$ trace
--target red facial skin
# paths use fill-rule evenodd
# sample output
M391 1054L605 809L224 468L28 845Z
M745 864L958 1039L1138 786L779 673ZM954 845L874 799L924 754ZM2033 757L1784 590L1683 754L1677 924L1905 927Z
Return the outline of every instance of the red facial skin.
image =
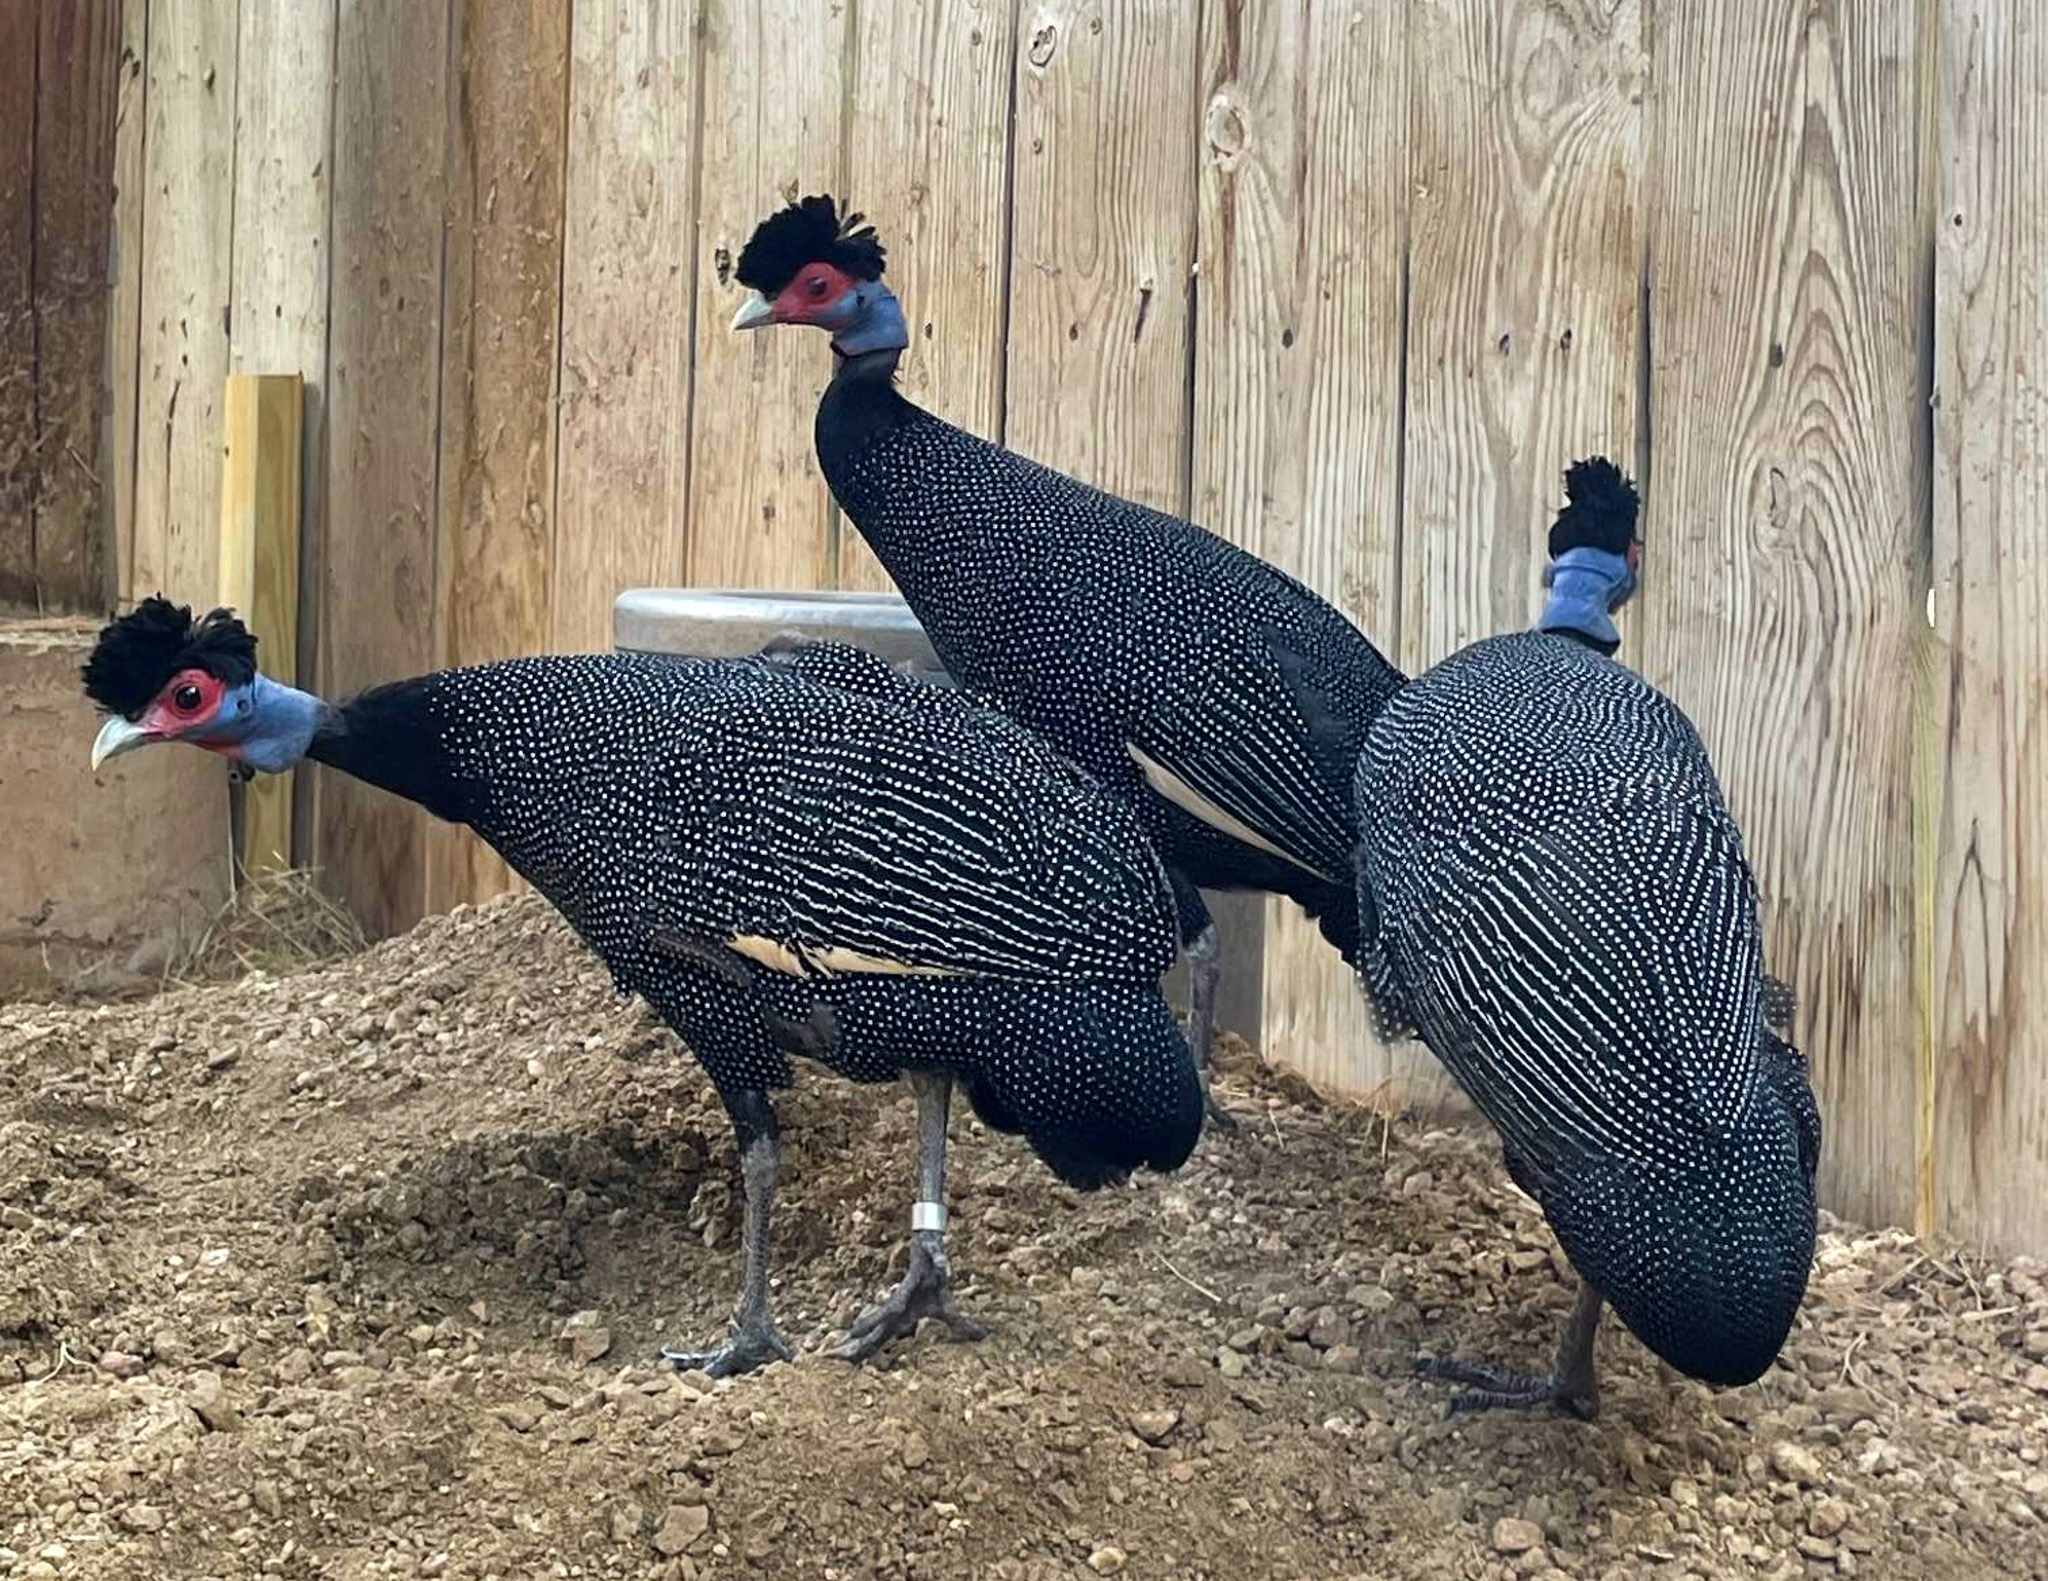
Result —
M203 726L214 718L227 688L221 680L203 670L194 668L181 671L173 676L135 723L153 737L168 740L178 739ZM191 743L226 756L236 756L235 748L228 744L213 744L202 740ZM190 695L196 691L196 702Z
M805 266L771 302L775 323L832 327L825 322L825 315L860 283L852 276L827 262L815 262Z

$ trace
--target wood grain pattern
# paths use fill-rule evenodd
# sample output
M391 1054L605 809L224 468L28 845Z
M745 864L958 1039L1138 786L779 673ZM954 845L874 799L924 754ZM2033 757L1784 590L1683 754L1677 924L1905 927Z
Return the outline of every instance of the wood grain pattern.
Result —
M695 133L694 0L590 0L575 7L565 190L557 492L551 626L553 646L572 651L610 648L611 602L627 586L680 584L687 578L687 451L690 441L689 317L698 248L694 207Z
M776 207L802 193L843 191L843 92L848 8L837 0L703 0L703 152L693 343L697 402L692 411L690 582L700 586L813 588L829 585L834 573L833 506L814 457L813 426L817 398L830 374L830 354L818 332L766 331L735 334L727 326L743 294L730 270L756 224Z
M1646 67L1640 0L1426 0L1408 8L1413 86L1409 167L1413 192L1406 493L1403 521L1403 660L1417 671L1476 639L1528 625L1542 609L1547 530L1563 500L1561 474L1570 461L1599 451L1635 469L1640 296L1645 232L1641 211L1643 89Z
M1913 1209L1911 918L1910 699L1922 600L1917 496L1927 459L1919 325L1929 283L1918 173L1919 61L1913 9L1780 1L1740 7L1693 0L1658 7L1656 145L1653 191L1651 568L1639 612L1646 672L1692 714L1713 754L1765 896L1768 959L1800 992L1800 1029L1827 1124L1822 1195L1837 1212L1889 1223Z
M287 685L296 684L303 448L303 381L295 374L229 374L223 400L223 491L221 504L218 603L238 611L258 641L264 673ZM257 776L242 788L239 851L244 872L254 875L291 868L295 773Z
M1011 0L903 0L859 8L849 83L847 200L871 215L887 248L887 278L905 307L913 337L900 365L899 386L908 398L979 435L995 436L1001 428L1008 237L1006 206L1010 158L1009 111L1015 60L1016 9ZM885 589L893 585L856 530L843 523L837 537L835 582L839 587ZM807 339L803 354L814 361L817 348Z
M246 3L241 7L236 119L230 368L241 373L300 375L301 478L314 484L301 490L296 588L309 590L294 616L292 668L316 685L325 528L330 212L336 13L331 3L296 8ZM291 850L310 856L317 826L318 776L295 775ZM275 641L265 644L266 665L281 662Z
M35 510L36 584L42 609L104 613L111 590L108 502L104 496L101 415L107 380L108 251L122 0L42 0L40 18L36 167L35 289L38 483Z
M460 85L451 102L441 435L442 442L436 663L458 665L545 650L550 638L554 543L557 335L560 318L569 15L555 0L457 0L454 63ZM436 911L504 892L516 882L508 866L469 831L437 822L428 825L427 908Z
M141 339L140 322L143 282L148 76L148 0L123 0L114 135L109 324L110 399L104 448L111 469L113 594L117 606L125 607L137 597L133 589Z
M18 2L0 7L0 606L30 611L36 608L34 513L38 470L34 293L36 56L38 40L36 7Z
M1309 583L1392 653L1396 651L1401 402L1407 74L1401 10L1359 1L1301 11L1279 0L1205 10L1193 454L1194 518ZM1265 907L1262 1051L1330 1088L1363 1093L1389 1087L1399 1103L1433 1094L1440 1077L1425 1051L1378 1045L1350 970L1290 901Z
M142 279L132 590L137 597L159 592L181 601L204 601L216 590L222 393L229 351L238 7L234 0L182 0L152 5L148 31L149 111L142 235Z
M446 108L449 24L447 7L404 0L343 0L339 13L332 199L332 311L329 346L328 534L323 565L319 682L332 696L429 669L435 660L433 632ZM409 927L424 905L424 812L340 775L320 774L317 850L337 888L373 937Z
M1028 0L1018 38L1009 345L1004 438L1012 448L1129 498L1181 514L1188 506L1191 273L1195 206L1196 114L1190 89L1198 68L1198 8L1178 0Z
M2006 1252L2048 1250L2048 1030L2039 984L2048 970L2048 922L2041 913L2048 853L2048 454L2039 425L2037 371L2048 358L2048 322L2039 287L2048 265L2048 198L2039 179L2048 159L2048 28L1996 0L1945 0L1941 3L1935 489L1935 580L1940 719L1933 948L1935 1112L1934 1230Z

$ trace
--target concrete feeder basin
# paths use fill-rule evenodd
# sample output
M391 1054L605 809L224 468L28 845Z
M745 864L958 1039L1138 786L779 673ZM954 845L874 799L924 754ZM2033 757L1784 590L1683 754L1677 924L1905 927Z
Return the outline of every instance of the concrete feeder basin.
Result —
M636 589L619 594L613 607L614 646L619 651L717 658L751 655L776 636L794 632L813 639L846 642L868 650L927 681L950 684L925 633L901 595L885 592L758 590Z

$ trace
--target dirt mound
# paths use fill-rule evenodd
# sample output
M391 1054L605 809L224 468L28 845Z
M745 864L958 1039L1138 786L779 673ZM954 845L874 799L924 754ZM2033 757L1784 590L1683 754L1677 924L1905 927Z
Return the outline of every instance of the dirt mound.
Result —
M1443 1419L1444 1390L1409 1374L1419 1348L1546 1360L1573 1288L1537 1211L1504 1181L1484 1140L1380 1125L1236 1054L1222 1089L1245 1123L1174 1176L1083 1199L1055 1183L1018 1144L955 1118L951 1247L966 1306L999 1326L976 1346L927 1336L860 1371L810 1352L896 1273L915 1165L908 1094L815 1080L783 1100L787 1171L776 1221L777 1314L803 1359L719 1385L650 1365L658 1343L714 1337L736 1289L740 1193L731 1134L701 1074L534 901L464 912L332 968L95 1010L25 1005L0 1012L0 1575L24 1577L1057 1577L2048 1576L2048 1278L2037 1264L1990 1265L1892 1235L1828 1227L1806 1312L1779 1366L1757 1387L1719 1396L1672 1378L1625 1333L1604 1336L1605 1416L1591 1427L1549 1415Z

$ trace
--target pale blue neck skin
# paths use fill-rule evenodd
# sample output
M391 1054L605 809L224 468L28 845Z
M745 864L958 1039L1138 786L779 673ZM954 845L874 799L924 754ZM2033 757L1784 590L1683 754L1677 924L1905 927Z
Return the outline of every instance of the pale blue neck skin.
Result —
M863 282L836 302L829 317L820 320L834 330L832 343L842 356L850 360L880 352L899 352L909 345L909 332L900 304L890 289L880 281Z
M1567 551L1547 565L1543 579L1551 594L1537 625L1539 631L1582 635L1612 653L1621 637L1610 613L1625 604L1635 589L1635 576L1625 556L1590 547L1579 547Z
M252 683L225 693L215 723L193 733L188 739L212 745L233 747L236 759L265 773L283 773L303 760L328 709L321 699L258 674Z

